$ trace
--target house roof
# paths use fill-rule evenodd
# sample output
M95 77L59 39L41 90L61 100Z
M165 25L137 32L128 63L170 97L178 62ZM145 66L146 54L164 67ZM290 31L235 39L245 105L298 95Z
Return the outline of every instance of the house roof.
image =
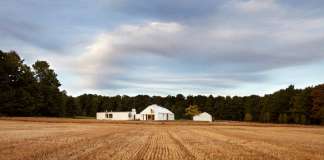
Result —
M141 112L139 113L142 114L152 114L152 112L155 113L164 113L173 114L171 111L163 107L159 106L155 104L151 105L150 105Z

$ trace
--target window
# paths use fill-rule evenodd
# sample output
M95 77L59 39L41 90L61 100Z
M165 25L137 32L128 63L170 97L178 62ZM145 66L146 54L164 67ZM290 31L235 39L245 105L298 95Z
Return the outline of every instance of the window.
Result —
M113 114L109 113L110 114L106 114L105 117L108 118L113 118Z

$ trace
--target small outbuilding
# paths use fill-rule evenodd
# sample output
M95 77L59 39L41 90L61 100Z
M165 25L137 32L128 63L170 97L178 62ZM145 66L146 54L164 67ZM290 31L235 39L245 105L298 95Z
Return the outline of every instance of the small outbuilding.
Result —
M140 112L139 116L140 120L174 120L174 114L169 110L163 107L159 106L155 104L154 104L152 105L151 105L146 108L141 112Z
M205 112L204 112L202 113L201 113L197 115L193 116L193 121L206 121L211 122L212 121L212 117L209 113Z

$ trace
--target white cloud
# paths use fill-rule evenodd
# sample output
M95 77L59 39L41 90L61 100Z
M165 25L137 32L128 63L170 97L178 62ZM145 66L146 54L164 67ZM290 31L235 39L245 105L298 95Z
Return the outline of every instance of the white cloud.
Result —
M107 77L102 83L109 83L114 76L123 74L127 74L125 70L126 68L120 63L124 63L130 58L139 54L146 54L168 48L175 42L171 39L173 34L182 31L182 25L175 23L170 23L153 22L141 25L125 25L121 26L114 31L98 35L94 42L87 47L85 53L79 57L77 64L79 73L86 77L84 80L89 87L95 87L100 79L99 77ZM131 63L130 61L125 63Z
M279 9L278 5L276 4L276 0L248 0L246 1L236 0L234 4L237 8L243 11L251 13L260 12L275 11Z
M296 44L308 42L323 38L324 32L324 18L307 18L309 19L301 18L293 18L289 19L282 19L271 22L279 27L276 28L276 31L271 34L276 39L280 41L280 43Z
M210 26L208 30L204 28L187 26L187 25L174 22L158 22L154 21L138 25L123 25L117 28L113 31L104 33L99 35L94 42L87 47L87 51L81 56L78 62L80 67L79 74L82 74L89 87L118 89L119 88L153 88L158 86L171 89L176 86L189 89L191 86L208 87L213 88L233 87L237 84L247 83L257 81L264 80L262 72L271 69L294 65L301 63L307 63L314 60L312 57L323 58L319 52L321 48L312 49L311 52L307 52L309 39L316 41L318 37L309 32L309 25L300 27L296 26L294 30L287 30L287 26L276 26L276 23L271 23L272 30L264 30L256 25L251 28L245 27L237 28L224 25ZM310 37L307 41L297 42L295 37L290 39L288 35L294 34L293 33L303 34ZM302 49L298 49L299 46L306 47ZM289 23L299 23L293 21ZM189 75L184 73L189 71Z

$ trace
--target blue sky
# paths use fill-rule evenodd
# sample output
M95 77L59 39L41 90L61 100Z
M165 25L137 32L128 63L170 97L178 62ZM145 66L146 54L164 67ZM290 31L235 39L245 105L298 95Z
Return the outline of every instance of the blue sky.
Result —
M6 51L15 50L25 59L26 63L31 64L38 59L48 61L57 73L63 89L72 95L79 95L83 93L93 93L107 95L127 94L132 95L142 94L157 95L175 95L179 93L186 95L208 94L217 95L244 95L269 93L293 84L298 88L319 84L324 82L324 7L324 1L318 0L209 0L202 1L192 0L95 0L91 1L83 0L0 0L0 49Z

